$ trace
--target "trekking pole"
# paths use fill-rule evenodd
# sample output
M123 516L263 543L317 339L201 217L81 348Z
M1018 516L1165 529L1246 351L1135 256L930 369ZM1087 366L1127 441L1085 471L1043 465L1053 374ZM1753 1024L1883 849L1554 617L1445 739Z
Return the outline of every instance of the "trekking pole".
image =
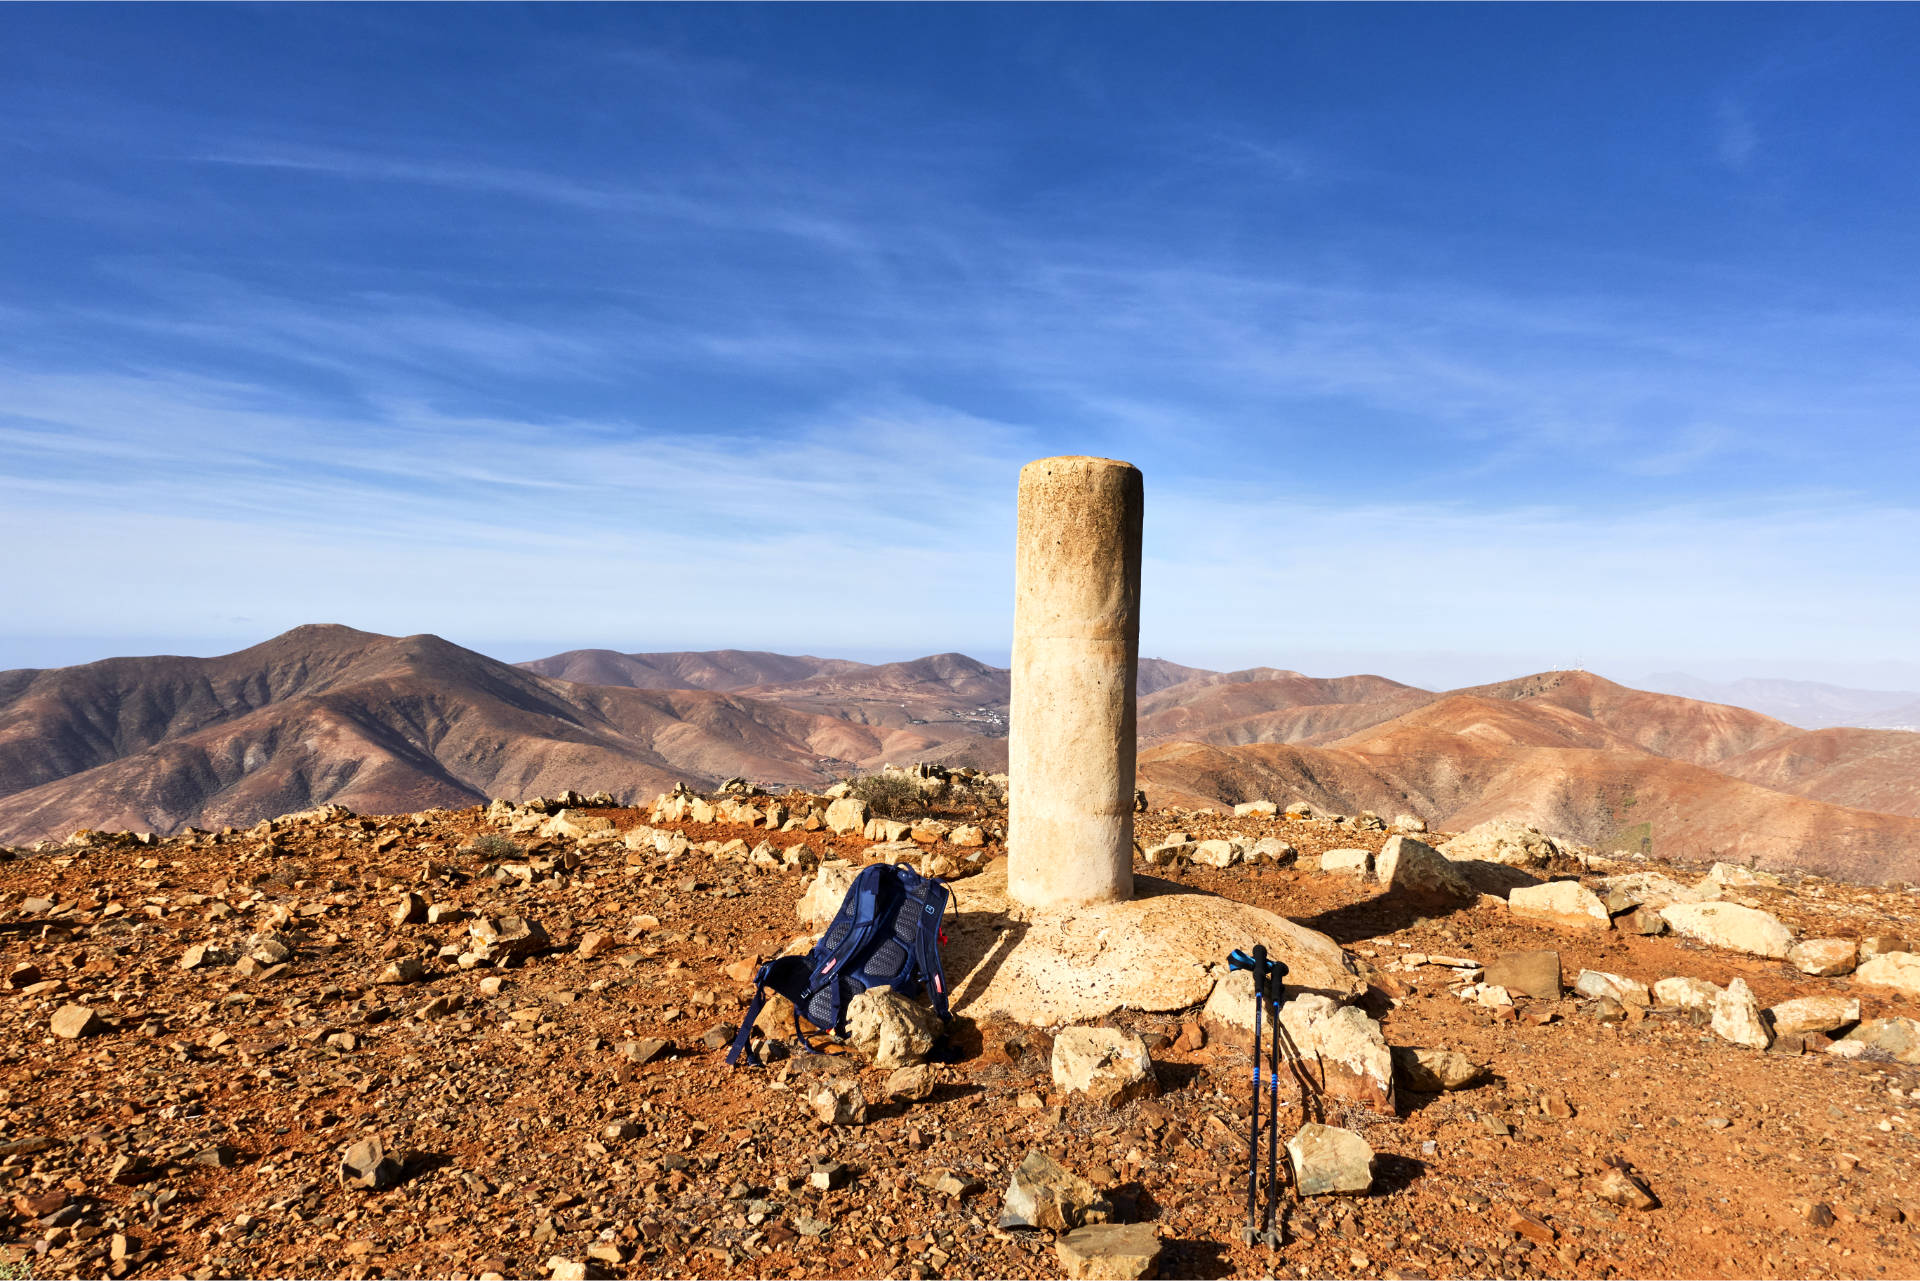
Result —
M1229 956L1229 968L1250 970L1254 981L1255 1015L1253 1031L1249 1144L1246 1214L1242 1235L1244 1244L1251 1245L1260 1239L1258 1212L1258 1185L1259 1163L1262 1025L1265 1003L1262 980L1266 959L1264 945L1256 945L1252 957L1236 949Z
M1281 1243L1277 1222L1279 1197L1279 1187L1277 1175L1277 1154L1280 1142L1279 1113L1279 1069L1282 1029L1280 1018L1283 990L1283 980L1288 971L1283 963L1276 961L1270 963L1266 986L1266 995L1272 1006L1270 1013L1271 1035L1269 1055L1269 1086L1268 1197L1266 1206L1264 1239L1269 1248L1278 1248Z

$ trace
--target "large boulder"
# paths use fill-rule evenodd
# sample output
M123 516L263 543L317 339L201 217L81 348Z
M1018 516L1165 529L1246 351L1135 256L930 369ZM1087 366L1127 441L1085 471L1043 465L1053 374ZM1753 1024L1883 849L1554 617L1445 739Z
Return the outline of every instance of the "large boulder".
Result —
M1131 1099L1158 1093L1158 1081L1144 1040L1139 1035L1114 1028L1077 1026L1063 1029L1054 1039L1050 1071L1055 1087L1065 1094L1079 1094L1114 1108Z
M1373 861L1373 853L1363 849L1334 849L1324 852L1320 859L1320 870L1330 874L1363 878L1370 872Z
M796 905L796 912L801 922L813 930L824 929L836 915L859 869L848 860L829 860L820 864L814 878Z
M1518 994L1541 1000L1558 1000L1562 994L1562 976L1560 954L1554 950L1535 950L1502 955L1486 966L1483 977L1486 984L1503 988L1512 994Z
M1537 885L1514 888L1508 896L1508 909L1513 916L1562 928L1605 931L1611 928L1611 919L1602 901L1577 881L1555 881Z
M1752 888L1779 885L1779 877L1770 873L1759 872L1743 866L1716 861L1696 887L1711 896L1726 888Z
M950 882L955 904L948 918L949 943L943 950L954 1010L977 1020L992 1017L1039 1027L1090 1021L1122 1008L1155 1011L1187 1009L1204 1003L1224 973L1227 953L1260 944L1289 968L1288 987L1348 998L1364 993L1365 983L1349 957L1331 938L1258 907L1203 893L1184 892L1152 876L1136 873L1133 899L1060 913L1030 914L1007 901L1004 859L996 859L979 875Z
M826 826L835 833L862 832L869 818L869 805L865 800L850 796L844 796L828 804L825 816Z
M1347 1006L1319 994L1302 993L1284 1003L1280 1020L1315 1078L1323 1081L1327 1095L1365 1102L1380 1111L1391 1111L1393 1096L1393 1058L1378 1024L1357 1007ZM1255 1017L1254 977L1250 971L1236 969L1218 981L1201 1014L1202 1025L1212 1040L1251 1051Z
M1297 857L1297 851L1293 845L1276 837L1265 837L1257 841L1246 856L1249 863L1270 863L1283 866L1293 863Z
M1861 1005L1859 999L1833 995L1814 995L1789 1000L1771 1007L1768 1011L1775 1036L1786 1036L1811 1032L1829 1034L1858 1023L1861 1016Z
M1871 957L1859 965L1853 974L1855 981L1873 986L1890 989L1910 998L1920 999L1920 954L1908 952L1884 952Z
M848 1004L846 1014L848 1040L879 1068L895 1069L925 1062L941 1033L940 1022L932 1010L893 991L890 987L880 986L857 993Z
M1593 889L1610 913L1617 914L1643 906L1662 908L1674 903L1690 903L1703 901L1706 895L1659 872L1642 871L1601 878L1594 882Z
M582 841L594 836L614 833L614 823L607 817L583 814L575 810L563 809L540 824L536 831L536 835L549 838L561 838Z
M1629 1005L1650 1009L1652 998L1647 985L1641 981L1610 972L1582 970L1575 980L1574 989L1577 994L1592 999L1610 998L1624 1006Z
M1363 1102L1375 1110L1390 1114L1394 1111L1393 1061L1379 1024L1358 1007L1341 1005L1319 994L1307 993L1295 997L1282 1006L1281 1022L1303 1058L1318 1069L1312 1069L1328 1096Z
M1451 863L1425 842L1407 834L1390 836L1374 860L1374 874L1377 881L1417 902L1448 904L1474 903L1479 893Z
M1674 933L1711 946L1763 957L1784 959L1794 945L1791 933L1777 918L1764 911L1727 902L1705 902L1694 904L1674 904L1662 909L1660 914Z
M1392 1047L1393 1063L1400 1085L1417 1092L1438 1092L1465 1089L1487 1078L1489 1068L1456 1051L1444 1049L1409 1047Z
M1439 847L1439 852L1452 861L1479 861L1526 869L1548 868L1561 853L1560 845L1537 829L1507 820L1494 819L1475 826Z
M1242 860L1242 847L1239 842L1222 839L1211 839L1198 842L1191 853L1192 860L1203 865L1223 869L1230 867Z

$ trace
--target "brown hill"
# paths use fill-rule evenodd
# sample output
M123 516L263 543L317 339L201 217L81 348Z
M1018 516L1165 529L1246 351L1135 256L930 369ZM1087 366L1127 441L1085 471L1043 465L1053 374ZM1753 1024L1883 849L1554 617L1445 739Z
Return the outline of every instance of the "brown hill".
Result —
M1186 666L1163 659L1140 658L1137 666L1136 693L1142 697L1157 692L1162 689L1204 676L1219 675L1208 670Z
M1920 816L1920 732L1835 728L1797 734L1716 763L1719 770L1752 783L1837 804L1895 814Z
M1380 677L1365 675L1336 678L1312 678L1296 672L1267 667L1229 673L1202 673L1183 682L1162 688L1140 699L1139 734L1143 744L1178 739L1226 744L1331 740L1399 715L1436 696L1428 692Z
M1587 672L1547 672L1496 684L1455 691L1461 694L1555 706L1591 720L1641 748L1667 757L1708 765L1801 732L1793 726L1747 709L1628 688Z
M1302 799L1335 810L1408 811L1455 830L1498 816L1527 822L1559 835L1607 848L1648 840L1662 856L1756 861L1764 866L1809 868L1871 881L1893 876L1920 879L1920 818L1847 807L1780 791L1641 746L1647 740L1680 752L1715 757L1728 743L1772 734L1779 722L1715 705L1636 693L1580 673L1531 678L1475 691L1457 692L1324 746L1257 744L1237 747L1166 742L1142 753L1138 772L1151 797L1204 802Z
M625 797L656 791L678 779L708 786L736 772L769 783L814 783L889 760L978 756L990 764L995 750L961 729L868 723L714 691L602 687L547 679L430 636L390 638L333 626L309 626L235 654L212 658L117 659L77 667L0 675L0 841L20 842L91 827L167 832L185 825L239 824L328 801L377 812L467 803L493 795L603 787Z

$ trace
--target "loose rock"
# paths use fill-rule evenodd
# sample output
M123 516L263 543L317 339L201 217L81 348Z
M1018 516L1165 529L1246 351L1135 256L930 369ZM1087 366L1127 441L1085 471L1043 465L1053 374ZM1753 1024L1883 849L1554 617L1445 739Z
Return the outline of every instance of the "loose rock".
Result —
M1517 918L1537 921L1563 928L1589 930L1606 930L1611 928L1611 919L1600 899L1577 881L1555 881L1533 886L1522 886L1511 891L1508 898L1509 911Z
M1349 1130L1317 1123L1307 1123L1286 1143L1287 1152L1294 1171L1298 1191L1301 1196L1367 1192L1372 1186L1374 1157L1372 1149L1361 1136Z
M1487 1077L1490 1069L1453 1050L1407 1047L1392 1047L1393 1066L1400 1083L1410 1089L1422 1092L1454 1091L1471 1087Z
M1773 1040L1765 1015L1744 979L1735 978L1714 1001L1711 1026L1714 1033L1731 1042L1756 1049L1765 1050Z
M349 1187L375 1191L393 1186L399 1182L402 1171L400 1165L387 1155L379 1138L369 1138L350 1145L340 1157L339 1177L342 1184Z
M1881 952L1860 963L1853 975L1855 982L1890 989L1910 998L1920 999L1920 954L1908 952Z
M1108 1222L1113 1208L1089 1182L1040 1149L1029 1149L1011 1176L998 1221L1001 1228L1039 1228L1062 1232L1088 1224Z
M1789 962L1805 973L1817 976L1837 976L1853 972L1858 962L1859 946L1853 939L1806 939L1790 948L1787 957Z
M810 1089L806 1100L823 1122L833 1125L863 1125L867 1118L867 1105L859 1083L856 1079L841 1077L827 1077Z
M1562 993L1562 976L1560 954L1552 949L1508 954L1500 957L1486 967L1484 977L1486 983L1503 987L1511 993L1517 993L1539 1000L1558 1000Z
M68 1004L57 1010L50 1022L50 1029L55 1036L70 1040L75 1040L105 1032L106 1025L91 1008L75 1004Z
M922 1063L900 1068L892 1072L887 1079L884 1089L887 1098L910 1101L924 1101L932 1096L938 1086L938 1074L932 1065Z
M1055 1243L1056 1254L1067 1277L1076 1281L1131 1281L1156 1275L1161 1248L1157 1233L1152 1224L1099 1224L1076 1229L1058 1238Z
M1158 1093L1158 1084L1144 1040L1135 1034L1108 1027L1068 1027L1055 1037L1051 1059L1051 1075L1055 1087L1066 1093L1078 1093L1114 1108L1131 1099Z
M1661 915L1675 933L1710 946L1771 958L1785 958L1793 945L1791 933L1777 918L1761 910L1722 901L1693 904L1675 904L1662 909Z
M848 1004L846 1015L848 1040L871 1059L875 1067L892 1069L924 1062L938 1039L941 1030L938 1018L931 1009L882 986L859 992Z

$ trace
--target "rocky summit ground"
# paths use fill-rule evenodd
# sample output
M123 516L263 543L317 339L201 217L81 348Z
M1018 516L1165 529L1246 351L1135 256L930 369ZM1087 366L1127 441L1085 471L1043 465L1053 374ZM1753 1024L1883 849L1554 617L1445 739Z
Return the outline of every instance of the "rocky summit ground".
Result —
M1672 975L1749 986L1763 1007L1806 995L1858 998L1863 1019L1920 1016L1914 995L1685 939L1519 918L1496 891L1439 911L1365 876L1320 870L1329 850L1379 851L1391 834L1349 821L1156 810L1140 819L1141 849L1163 850L1170 834L1284 842L1295 855L1216 868L1165 855L1146 873L1278 911L1337 939L1370 983L1363 1004L1393 1046L1454 1050L1487 1075L1463 1089L1423 1094L1403 1077L1389 1105L1287 1090L1288 1131L1305 1116L1356 1131L1376 1154L1368 1192L1288 1200L1279 1250L1241 1244L1247 1059L1193 1010L1116 1014L1109 1022L1142 1035L1154 1060L1148 1091L1112 1107L1057 1090L1049 1066L1055 1030L960 1022L930 1098L887 1100L888 1072L847 1051L734 1071L721 1062L755 963L794 943L810 857L900 857L912 845L818 830L823 805L781 797L793 815L772 834L701 804L675 820L634 809L574 805L560 818L504 807L369 818L330 809L233 832L158 840L92 835L0 862L4 1067L0 1072L0 1264L32 1276L1061 1276L1053 1231L998 1226L1010 1177L1032 1149L1049 1155L1105 1197L1115 1221L1152 1225L1162 1276L1912 1276L1920 1273L1920 1068L1879 1048L1835 1054L1824 1035L1778 1036L1766 1052L1729 1042L1696 1013L1631 999L1493 994L1475 969L1524 950L1557 950L1569 989L1583 970L1649 983ZM1920 933L1913 891L1815 880L1762 883L1723 872L1716 899L1766 910L1798 938L1872 939L1868 951ZM978 836L923 825L924 855L957 876L999 855L993 815ZM868 1106L863 1124L827 1124L807 1097L824 1078L856 1083ZM1504 883L1652 868L1689 884L1708 870L1575 859Z

